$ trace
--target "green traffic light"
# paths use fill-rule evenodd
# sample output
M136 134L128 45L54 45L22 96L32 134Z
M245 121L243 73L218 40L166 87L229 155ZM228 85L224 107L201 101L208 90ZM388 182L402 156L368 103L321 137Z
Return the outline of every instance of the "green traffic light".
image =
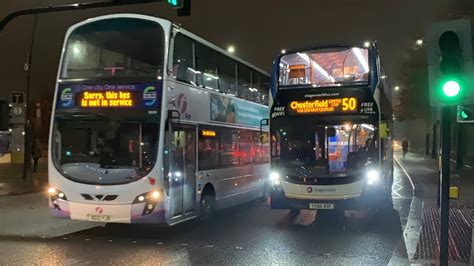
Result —
M457 81L451 80L449 80L443 84L442 89L445 96L450 97L454 97L458 95L460 93L461 89L460 85Z
M170 5L174 7L177 6L178 6L179 2L178 4L178 0L167 0Z

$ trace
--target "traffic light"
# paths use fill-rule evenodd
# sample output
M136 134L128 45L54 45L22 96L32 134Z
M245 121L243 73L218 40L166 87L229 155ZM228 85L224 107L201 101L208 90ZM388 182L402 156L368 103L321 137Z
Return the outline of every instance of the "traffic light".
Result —
M470 123L474 122L474 105L458 105L457 110L457 122L460 123Z
M184 0L167 0L167 2L171 7L175 9L179 9L183 8L184 2Z
M448 30L441 34L439 40L439 47L441 55L441 59L439 67L441 73L438 85L435 89L436 97L441 106L453 106L461 103L463 99L463 79L464 63L462 53L460 40L456 32Z

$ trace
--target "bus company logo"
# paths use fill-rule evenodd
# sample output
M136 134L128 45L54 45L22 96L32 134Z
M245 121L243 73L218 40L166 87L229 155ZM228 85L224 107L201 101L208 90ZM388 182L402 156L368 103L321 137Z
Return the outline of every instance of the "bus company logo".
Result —
M103 213L103 209L100 207L96 207L95 211L97 212L95 213L102 214Z
M152 86L149 86L145 88L143 92L143 98L145 106L150 106L148 107L155 105L157 101L157 91L156 87Z
M313 192L313 188L311 187L307 187L307 191L308 193L312 193Z
M64 88L61 93L60 97L61 105L64 107L68 107L72 105L73 101L73 93L71 88Z
M176 101L176 107L180 113L185 114L187 110L187 98L185 94L184 93L180 93Z

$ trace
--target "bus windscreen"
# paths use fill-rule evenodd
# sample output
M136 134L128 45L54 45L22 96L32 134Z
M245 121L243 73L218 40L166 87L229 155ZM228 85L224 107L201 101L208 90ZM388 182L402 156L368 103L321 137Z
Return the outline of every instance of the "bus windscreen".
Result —
M157 23L150 21L132 18L113 18L94 22L81 26L73 31L70 35L67 42L62 66L61 79L103 79L126 78L159 78L162 74L163 69L164 33L162 27Z
M279 83L280 87L285 88L298 87L308 85L314 87L326 87L358 85L367 85L369 81L369 74L370 70L367 49L355 47L346 47L342 48L321 49L294 53L283 55L280 60L279 67Z

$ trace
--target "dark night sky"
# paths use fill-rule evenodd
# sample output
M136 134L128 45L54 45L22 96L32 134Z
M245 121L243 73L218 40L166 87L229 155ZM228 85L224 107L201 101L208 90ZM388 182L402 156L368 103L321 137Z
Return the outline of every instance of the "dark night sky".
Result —
M164 3L160 3L96 10L68 12L40 15L33 53L32 80L32 98L38 98L53 94L61 46L65 32L68 26L89 17L105 14L126 12L152 15L167 18L180 23L189 30L222 47L232 44L236 46L238 56L268 71L274 58L282 48L295 48L329 43L362 42L367 39L377 40L382 52L382 61L392 84L396 83L396 70L415 39L422 36L429 23L443 17L453 10L474 10L474 0L293 0L191 0L193 4L192 17L180 18ZM31 37L33 17L18 18L0 33L0 76L2 83L0 90L0 98L9 96L10 91L25 90L26 76L22 66L27 57ZM0 17L16 10L40 5L73 3L78 1L42 0L2 0L0 4Z

